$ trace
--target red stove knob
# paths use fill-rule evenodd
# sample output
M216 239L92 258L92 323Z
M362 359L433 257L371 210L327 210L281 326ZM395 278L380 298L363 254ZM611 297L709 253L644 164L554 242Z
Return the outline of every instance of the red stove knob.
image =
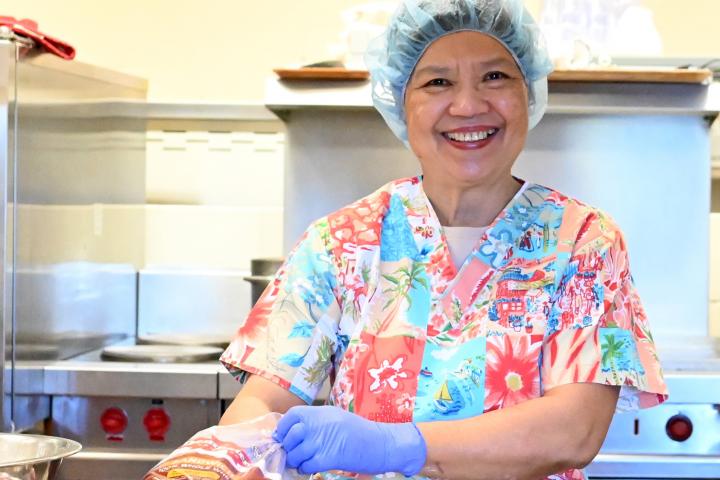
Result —
M103 412L100 418L101 427L106 433L106 439L113 441L120 441L123 439L122 434L126 429L128 425L128 415L123 409L116 407L110 407Z
M153 408L148 410L143 420L143 424L149 435L150 440L155 441L165 441L165 435L169 430L171 423L170 416L161 408Z
M692 435L693 429L692 421L686 415L680 414L676 414L669 419L666 424L666 433L671 439L678 442L682 442L688 439Z

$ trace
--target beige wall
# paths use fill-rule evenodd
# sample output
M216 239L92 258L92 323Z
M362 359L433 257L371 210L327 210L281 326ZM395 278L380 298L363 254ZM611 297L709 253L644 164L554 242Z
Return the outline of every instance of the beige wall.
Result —
M720 31L718 27L718 20L720 16L720 0L687 0L680 2L665 0L644 0L645 5L653 10L656 24L663 38L664 46L664 55L672 57L694 56L711 57L720 57Z
M335 40L340 31L340 11L362 1L354 0L267 0L260 2L248 0L133 0L2 0L2 14L38 20L41 30L71 42L78 50L78 60L149 78L151 98L164 100L185 99L235 102L261 99L265 77L276 67L297 62L310 62L323 58L328 40Z
M142 76L150 80L150 98L157 100L177 100L235 102L262 100L264 81L274 67L312 62L326 57L326 44L336 41L342 28L340 11L367 0L267 0L260 2L249 0L207 0L203 2L192 0L3 0L1 14L32 18L39 21L41 30L69 41L77 47L79 60ZM686 0L682 5L664 0L644 0L654 10L657 24L663 36L666 56L720 56L720 38L715 20L720 17L720 0ZM542 0L527 0L526 4L535 15L540 11Z

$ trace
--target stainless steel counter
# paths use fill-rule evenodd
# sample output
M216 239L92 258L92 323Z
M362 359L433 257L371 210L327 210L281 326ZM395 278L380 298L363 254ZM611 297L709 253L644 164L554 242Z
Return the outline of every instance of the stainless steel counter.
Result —
M105 361L100 359L100 351L95 351L69 360L46 363L43 369L43 393L47 395L67 395L168 398L203 399L217 399L218 376L222 367L216 362L211 362L188 364L171 364Z

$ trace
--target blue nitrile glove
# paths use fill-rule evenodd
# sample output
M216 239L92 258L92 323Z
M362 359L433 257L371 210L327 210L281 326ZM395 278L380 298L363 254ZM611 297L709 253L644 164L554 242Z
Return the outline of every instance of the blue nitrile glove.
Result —
M273 435L274 440L281 443L287 454L286 464L304 474L308 474L333 470L340 470L357 473L374 474L397 472L410 476L417 474L424 466L427 454L425 441L414 423L386 423L374 422L334 406L298 406L290 409L280 420Z

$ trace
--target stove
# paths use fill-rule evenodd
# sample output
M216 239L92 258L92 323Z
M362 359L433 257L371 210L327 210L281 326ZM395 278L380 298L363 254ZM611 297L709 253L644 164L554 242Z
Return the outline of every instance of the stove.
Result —
M592 478L665 479L720 479L720 344L717 339L702 337L670 340L658 340L658 353L661 358L670 394L669 400L662 405L637 412L619 413L615 415L600 453L587 469Z
M198 431L217 424L226 404L235 396L240 386L217 361L218 353L214 359L189 363L168 363L165 355L160 363L148 361L109 361L100 349L67 360L45 363L43 369L44 392L51 397L51 415L47 432L78 441L84 446L82 451L64 462L58 478L71 480L98 479L108 480L140 478L154 465ZM131 351L133 345L125 344L113 346L114 350ZM220 377L226 377L222 397L219 390Z

